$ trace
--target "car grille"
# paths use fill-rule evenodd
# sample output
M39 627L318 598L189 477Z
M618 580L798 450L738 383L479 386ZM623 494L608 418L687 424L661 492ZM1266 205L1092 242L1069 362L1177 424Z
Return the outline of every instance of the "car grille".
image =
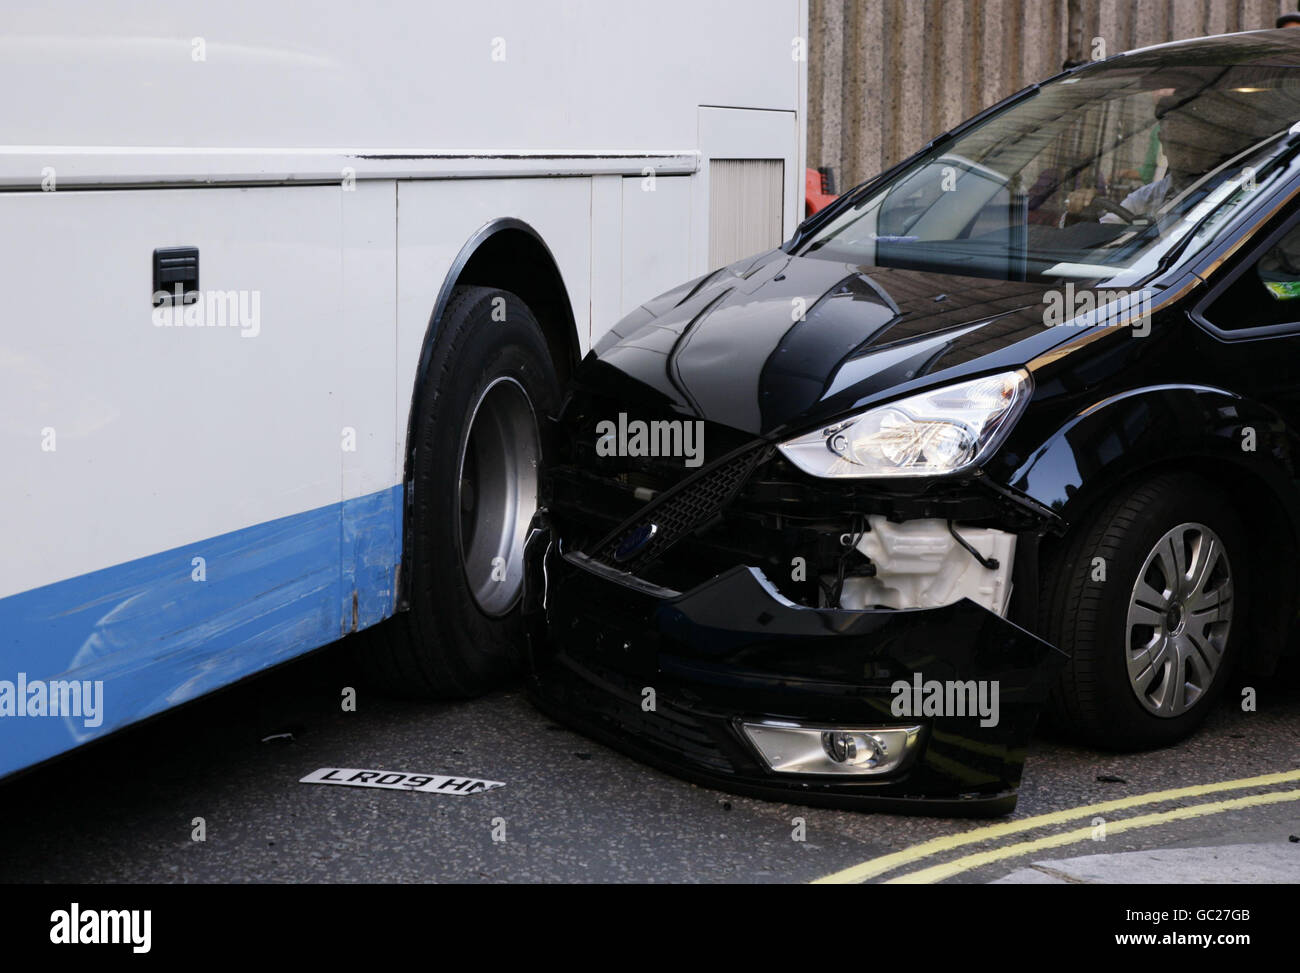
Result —
M759 568L784 596L800 604L819 604L817 580L841 553L838 538L856 512L852 489L836 483L832 489L800 483L769 443L747 439L715 454L704 468L683 473L681 464L667 468L621 458L578 457L578 461L550 468L547 505L565 550L582 553L601 564L665 589L685 592L740 564ZM656 531L640 550L625 551L623 561L618 561L619 545L634 532L654 524ZM808 569L797 577L790 570L795 558L803 558Z
M656 560L681 539L713 521L742 487L756 466L769 453L766 444L756 444L744 448L696 475L683 481L651 501L631 518L624 521L595 546L595 559L633 573ZM619 546L632 531L654 529L647 543L629 556L619 558Z

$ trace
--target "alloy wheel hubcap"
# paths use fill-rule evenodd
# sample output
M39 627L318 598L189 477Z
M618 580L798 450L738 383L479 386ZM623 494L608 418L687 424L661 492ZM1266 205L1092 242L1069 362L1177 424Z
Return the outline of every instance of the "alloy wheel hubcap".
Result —
M1166 533L1148 554L1133 589L1128 610L1126 657L1129 682L1140 703L1153 714L1170 719L1190 711L1209 689L1223 662L1233 610L1233 580L1227 553L1219 536L1202 524L1184 522Z
M485 388L471 415L468 432L460 457L458 484L458 541L465 578L480 610L496 618L509 612L518 600L523 584L523 545L528 525L537 508L538 476L541 454L537 424L531 401L522 386L514 378L499 377Z

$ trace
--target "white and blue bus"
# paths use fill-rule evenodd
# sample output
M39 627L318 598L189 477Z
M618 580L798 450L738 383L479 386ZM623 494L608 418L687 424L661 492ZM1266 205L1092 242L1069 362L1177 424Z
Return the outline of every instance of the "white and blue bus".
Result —
M350 634L374 628L363 654L381 682L413 694L470 695L494 681L518 628L521 541L535 503L542 420L575 362L617 318L660 291L785 239L802 215L806 1L612 3L599 0L337 3L295 9L261 0L58 0L5 14L0 40L0 275L6 305L0 349L0 777Z

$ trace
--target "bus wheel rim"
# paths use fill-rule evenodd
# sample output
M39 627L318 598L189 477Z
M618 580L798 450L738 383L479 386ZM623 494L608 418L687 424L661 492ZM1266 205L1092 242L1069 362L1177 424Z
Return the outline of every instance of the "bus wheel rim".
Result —
M523 585L523 544L529 523L536 510L541 449L535 412L523 386L511 377L498 377L485 387L474 406L461 449L457 486L458 538L462 566L467 584L480 611L493 618L508 614L518 601Z

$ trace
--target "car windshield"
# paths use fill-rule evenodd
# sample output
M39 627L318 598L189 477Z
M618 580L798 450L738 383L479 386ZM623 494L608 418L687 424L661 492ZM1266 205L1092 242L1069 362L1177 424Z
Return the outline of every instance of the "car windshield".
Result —
M1169 66L1153 67L1107 66L1084 70L1048 84L957 137L945 140L830 220L801 247L800 253L864 265L893 266L1012 280L1067 279L1108 280L1117 285L1135 284L1178 255L1190 255L1279 178L1296 150L1288 130L1300 120L1300 70L1252 64Z

